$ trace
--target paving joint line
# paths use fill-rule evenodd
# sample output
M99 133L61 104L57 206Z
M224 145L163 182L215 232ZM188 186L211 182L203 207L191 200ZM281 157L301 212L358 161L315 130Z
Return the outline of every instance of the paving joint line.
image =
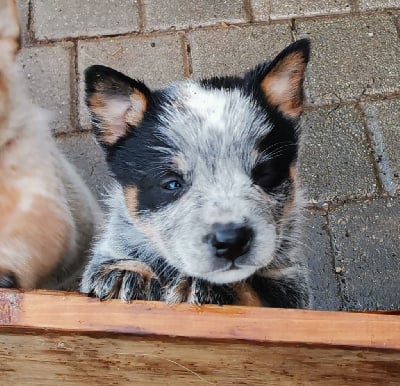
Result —
M289 20L290 26L290 31L293 43L295 40L296 42L297 33L297 29L296 20L297 19L293 18Z
M359 103L355 106L358 111L361 117L361 121L363 128L366 141L368 147L368 151L369 159L372 164L374 176L377 182L377 186L378 194L382 194L386 193L390 194L390 192L386 189L387 185L383 179L382 173L382 169L378 162L379 155L377 151L376 145L373 134L369 128L368 121L366 114L362 107Z
M28 0L28 15L27 28L26 39L28 44L32 42L34 39L32 26L33 22L33 3L32 5L33 0ZM26 46L26 44L23 45Z
M251 1L252 0L243 0L243 5L245 12L246 16L250 23L253 23L255 20L255 16Z
M138 0L136 1L138 14L139 20L139 31L144 33L146 21L145 17L145 13L143 0Z
M193 73L193 65L191 52L191 48L190 41L186 33L184 33L183 36L183 43L184 47L183 48L184 53L185 71L187 68L187 74L184 75L188 77L188 78L192 77Z
M72 129L75 130L79 125L78 87L79 83L78 60L78 53L77 42L74 42L72 48L70 48L71 53L70 66L70 124Z
M394 22L398 37L400 40L400 15L394 15Z
M345 297L346 279L344 275L343 276L343 271L337 272L336 268L340 266L338 263L337 258L336 251L333 234L332 235L329 214L329 206L323 215L325 222L323 229L326 233L328 237L328 239L330 258L331 268L333 272L335 277L336 289L336 296L339 301L339 310L343 310L345 306L345 301L346 295Z
M352 13L355 14L359 14L360 12L359 4L359 0L350 0L350 4Z
M314 111L320 108L328 108L330 107L334 109L347 106L355 106L360 103L369 103L382 101L397 100L400 96L400 90L395 91L388 93L379 93L367 95L360 99L353 99L343 100L335 102L307 103L307 100L304 109L306 111Z
M345 18L358 18L359 16L347 13L341 14L314 15L306 16L299 15L294 18L290 17L279 19L271 19L270 21L236 22L220 21L212 25L202 26L197 26L182 28L169 28L150 31L142 30L140 26L139 31L132 31L124 33L112 33L92 36L88 35L83 35L76 37L66 37L58 38L38 39L32 36L31 44L51 44L58 43L61 41L92 40L122 37L140 37L161 36L168 35L180 32L189 33L193 31L205 31L226 30L226 26L233 28L250 28L255 26L286 25L294 19L298 22L306 20L317 21L327 19L335 20ZM362 15L387 15L389 10L379 10L375 11L363 12ZM144 15L140 18L144 20ZM142 3L139 0L138 5Z

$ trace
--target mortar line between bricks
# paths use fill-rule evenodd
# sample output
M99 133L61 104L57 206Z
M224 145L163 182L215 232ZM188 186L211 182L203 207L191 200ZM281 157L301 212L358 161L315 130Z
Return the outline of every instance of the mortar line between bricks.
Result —
M59 132L54 134L54 137L58 139L75 138L81 137L84 135L91 135L92 133L92 131L87 129L82 129L78 128L78 129L73 131L67 132Z
M349 18L358 18L366 16L388 16L388 12L399 11L400 8L396 7L387 7L383 9L370 10L360 11L340 12L323 14L303 15L300 14L296 15L289 15L281 17L269 17L269 22L263 21L256 21L257 24L262 22L270 24L274 24L278 22L288 21L294 18L300 21L317 21L333 19L334 20Z
M304 108L305 111L312 111L316 110L320 108L333 108L333 109L347 106L351 106L353 107L360 103L376 102L381 101L388 100L397 100L400 96L400 90L389 93L379 93L363 96L364 97L360 100L353 99L334 102L327 102L308 104L305 105Z
M183 36L183 54L184 62L185 70L184 68L185 73L184 75L189 78L193 75L193 70L192 59L190 42L186 33Z
M146 22L145 17L145 13L143 0L136 0L137 9L139 18L139 31L142 32L144 31Z
M351 5L351 9L352 13L358 14L360 11L359 4L359 0L352 0L350 1Z
M359 103L355 107L360 114L365 136L366 137L369 153L369 159L371 163L373 168L373 172L377 183L377 188L378 194L382 194L388 192L385 188L386 188L385 183L382 178L380 166L377 161L378 155L376 151L377 150L374 144L373 133L369 130L368 125L367 118L363 109Z
M78 73L77 68L78 64L77 55L78 50L77 49L77 42L73 42L72 54L70 69L70 83L71 81L70 90L70 121L72 128L72 130L76 130L79 124L78 110Z
M297 31L296 20L297 19L293 18L289 20L290 24L290 30L292 41L292 42L296 41Z
M223 26L219 23L213 25L201 26L197 26L178 29L176 28L170 28L161 30L147 31L132 31L124 33L104 34L92 36L88 35L83 35L72 37L68 37L41 39L34 39L32 44L56 44L65 41L73 41L77 40L82 41L86 41L90 40L95 41L101 39L113 38L142 37L152 37L173 35L180 32L187 33L195 31L202 31L209 32L207 31L225 30L230 27L233 28L249 28L253 26L267 26L269 23L262 21L255 23L244 23L240 22L236 23L226 23L229 27ZM274 24L284 25L286 21L282 20Z
M23 45L25 46L29 45L34 40L33 35L32 27L33 21L33 6L32 1L34 0L29 0L28 3L28 12L27 31L27 37L26 35L27 44Z
M327 210L324 215L325 217L325 224L326 228L325 231L328 237L329 243L329 247L331 254L331 262L333 271L335 276L336 286L337 295L339 299L339 310L344 310L345 304L345 296L346 298L345 291L346 288L345 284L346 280L344 275L336 272L336 267L338 267L336 254L333 236L331 229L329 214L330 209Z
M398 37L400 40L400 15L395 15L394 18L394 22Z
M383 192L387 193L391 196L393 196L396 190L395 184L392 179L392 171L387 158L382 137L382 133L378 121L376 108L370 105L363 108L362 106L358 106L363 119L364 129L371 146L374 152L375 156L374 158L377 176L382 185ZM367 109L369 109L369 114L367 114Z
M50 39L37 39L33 38L32 44L47 44L58 43L64 41L73 41L78 40L82 41L122 37L148 37L169 35L179 32L183 32L187 33L195 31L212 31L225 30L227 26L222 26L221 21L215 24L204 26L196 26L177 29L173 28L151 31L134 31L123 33L97 35L93 36L85 35L74 37L66 37ZM226 22L228 29L231 25L233 28L247 28L260 26L285 25L294 17L286 17L288 18L276 19L272 19L268 21L240 22ZM335 20L345 18L359 17L359 16L347 13L343 14L335 14L304 16L299 15L295 17L296 21L318 20L331 19ZM368 11L364 12L360 15L387 15L388 10Z
M349 205L367 203L379 200L388 200L394 197L400 196L400 192L398 192L392 196L385 192L381 193L383 194L373 193L368 195L347 197L343 196L333 200L327 200L319 202L313 203L314 202L309 202L305 204L306 209L317 210L323 210L324 205L328 205L330 209L335 210L349 204Z
M251 1L252 0L243 0L243 5L247 19L252 23L255 21L255 16Z

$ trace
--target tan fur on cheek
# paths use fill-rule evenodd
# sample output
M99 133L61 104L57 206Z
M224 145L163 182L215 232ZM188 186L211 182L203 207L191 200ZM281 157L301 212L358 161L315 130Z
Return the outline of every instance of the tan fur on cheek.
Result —
M128 210L133 218L137 218L138 200L138 191L137 187L133 186L127 186L129 187L124 188L124 192L125 202Z
M247 306L261 307L263 305L262 304L258 296L248 283L236 283L238 284L234 284L233 288L238 298L238 303L237 301L236 305Z
M125 203L132 219L135 223L136 227L148 238L157 244L160 244L160 239L157 234L155 230L141 220L138 214L138 191L137 187L133 186L128 187L124 188Z
M44 197L38 196L29 198L31 201L27 209L22 202L24 198L18 191L11 189L4 189L0 192L1 200L0 211L1 215L0 224L0 271L8 271L14 273L21 288L29 289L37 287L57 266L62 260L69 245L71 226L67 216L62 207Z

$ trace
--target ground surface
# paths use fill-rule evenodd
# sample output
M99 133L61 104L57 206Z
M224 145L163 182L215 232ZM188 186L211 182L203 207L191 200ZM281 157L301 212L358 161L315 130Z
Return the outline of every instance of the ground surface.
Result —
M304 119L305 140L301 158L301 175L308 203L305 251L309 261L316 309L396 309L400 307L399 285L400 269L400 0L246 0L242 1L180 0L163 1L159 0L18 0L23 30L23 48L19 56L36 102L53 112L52 127L59 143L100 199L110 181L102 153L89 130L87 113L82 103L82 73L86 66L97 63L112 66L155 87L183 78L239 73L279 52L286 44L301 36L308 36L313 42L313 54L307 77L308 106Z

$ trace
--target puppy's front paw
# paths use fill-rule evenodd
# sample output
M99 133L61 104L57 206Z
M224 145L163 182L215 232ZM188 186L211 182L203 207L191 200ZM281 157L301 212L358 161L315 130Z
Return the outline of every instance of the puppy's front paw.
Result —
M160 300L162 295L161 285L158 278L149 266L142 262L133 260L122 260L118 261L109 261L97 266L89 276L89 295L97 297L106 300L114 298L118 298L124 301L139 300Z

